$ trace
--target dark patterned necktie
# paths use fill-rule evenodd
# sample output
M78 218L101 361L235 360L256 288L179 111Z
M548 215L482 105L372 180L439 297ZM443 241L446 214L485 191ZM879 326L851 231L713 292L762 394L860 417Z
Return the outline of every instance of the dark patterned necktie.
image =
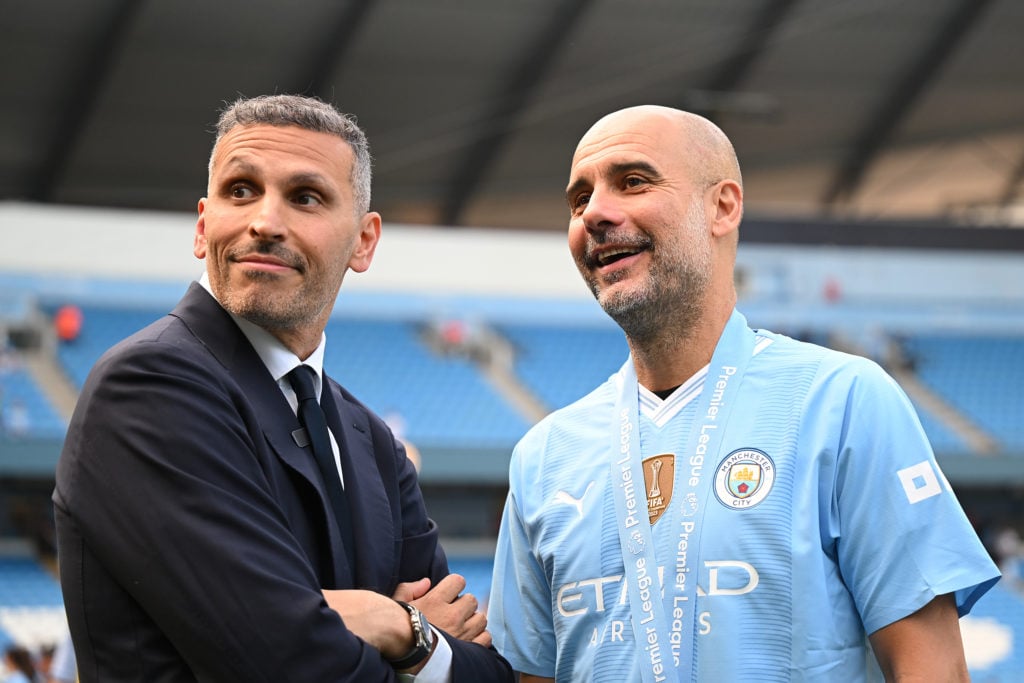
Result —
M316 373L312 368L306 365L300 365L286 375L298 398L298 415L300 422L307 432L311 448L342 535L342 539L350 567L354 572L354 545L351 521L351 515L332 449L326 420L321 405L317 399L314 382Z

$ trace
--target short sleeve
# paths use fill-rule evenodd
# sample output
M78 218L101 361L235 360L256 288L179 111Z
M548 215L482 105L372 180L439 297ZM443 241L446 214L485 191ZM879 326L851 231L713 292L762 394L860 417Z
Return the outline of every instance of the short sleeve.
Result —
M974 602L998 580L999 572L982 545L937 462L911 402L896 382L874 363L856 363L850 379L838 383L849 388L838 446L837 476L834 495L839 527L838 556L841 571L869 634L915 612L937 596L954 592L960 615L967 614Z

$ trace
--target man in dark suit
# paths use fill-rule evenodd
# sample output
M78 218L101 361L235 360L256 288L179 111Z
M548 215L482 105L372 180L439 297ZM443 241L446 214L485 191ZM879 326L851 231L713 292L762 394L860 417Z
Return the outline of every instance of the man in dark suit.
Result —
M435 525L427 516L413 466L382 420L322 372L326 324L346 272L368 269L380 234L381 217L370 209L370 158L365 136L352 121L321 101L289 95L239 100L222 113L210 162L208 196L200 201L193 253L206 261L206 274L192 286L172 313L112 348L97 362L83 388L58 467L54 499L62 586L82 681L238 681L511 681L508 664L491 648L485 620L461 577L450 575ZM318 427L303 392L321 394ZM292 378L304 372L311 381L306 390ZM312 453L327 454L320 468Z

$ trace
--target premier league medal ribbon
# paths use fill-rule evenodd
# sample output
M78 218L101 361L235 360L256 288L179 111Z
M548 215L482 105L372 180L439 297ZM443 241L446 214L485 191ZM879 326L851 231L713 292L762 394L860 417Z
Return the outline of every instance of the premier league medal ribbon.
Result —
M672 564L671 580L661 581L648 508L648 493L639 442L638 383L631 357L620 372L620 393L617 401L613 434L611 479L634 635L644 683L656 683L695 679L696 580L687 580L694 553L688 551L700 548L702 506L710 494L708 483L713 477L704 477L705 463L711 463L720 449L725 428L747 365L752 355L755 337L742 315L734 311L715 350L698 404L697 422L688 439L683 461L689 468L676 468L678 508L674 514L664 516L678 527L677 556ZM653 480L658 481L656 467Z

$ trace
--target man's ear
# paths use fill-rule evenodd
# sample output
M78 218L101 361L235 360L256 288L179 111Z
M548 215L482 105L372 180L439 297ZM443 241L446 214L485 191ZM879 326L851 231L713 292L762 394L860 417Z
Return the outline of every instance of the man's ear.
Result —
M198 215L194 237L194 242L193 252L197 259L204 259L207 252L207 246L205 230L205 209L206 197L199 199L198 206Z
M718 238L738 229L743 213L743 192L741 186L734 180L727 179L721 181L711 188L711 195L710 202L713 210L712 217L712 234Z
M380 237L382 221L380 214L376 212L368 212L362 217L356 245L348 265L350 269L356 272L365 272L370 266Z

